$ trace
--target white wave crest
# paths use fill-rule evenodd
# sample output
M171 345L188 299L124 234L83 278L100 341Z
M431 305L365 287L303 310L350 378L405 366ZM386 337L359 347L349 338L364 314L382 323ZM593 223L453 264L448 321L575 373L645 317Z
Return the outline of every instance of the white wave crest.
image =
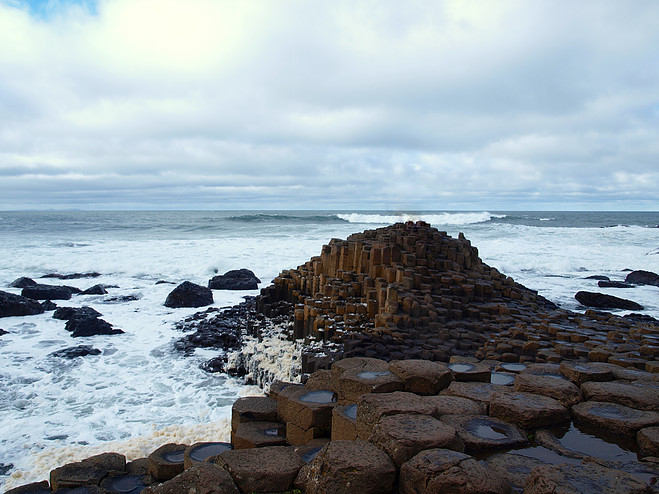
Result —
M466 213L404 213L388 215L376 214L362 214L358 213L342 214L336 215L341 219L350 223L373 224L391 224L400 222L415 221L424 221L433 225L465 225L470 224L483 223L495 218L503 218L507 215L499 215L486 212L470 212Z

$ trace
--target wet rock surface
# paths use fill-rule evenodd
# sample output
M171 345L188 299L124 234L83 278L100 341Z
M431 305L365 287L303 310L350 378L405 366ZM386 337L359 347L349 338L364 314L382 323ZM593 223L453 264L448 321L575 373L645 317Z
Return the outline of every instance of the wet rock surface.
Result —
M73 358L82 357L90 355L99 355L102 353L101 350L88 345L79 345L79 346L67 348L53 352L49 355L56 357L72 359Z
M198 285L188 281L185 281L176 287L167 297L164 304L167 307L173 308L194 307L200 307L210 305L213 303L213 297L212 292L209 288Z
M647 485L632 475L613 469L597 465L546 465L532 470L525 484L524 493L535 494L554 492L569 492L589 494L604 493L608 494L627 493L647 493L649 489Z
M0 317L24 316L40 314L44 312L44 308L36 300L11 293L8 292L0 291Z
M251 270L243 268L238 270L232 270L227 272L223 275L213 277L208 283L208 288L212 289L227 290L254 290L258 288L258 284L262 282Z
M69 300L74 293L79 293L81 291L73 287L57 285L38 284L27 286L22 289L21 296L37 300Z
M334 441L322 449L310 463L301 469L295 483L296 487L302 489L308 494L318 494L326 492L357 492L367 494L385 494L393 492L396 475L396 469L391 459L384 452L367 442L359 441Z
M610 295L594 292L580 291L575 296L576 300L580 302L583 306L608 309L641 310L643 310L643 306L633 301Z

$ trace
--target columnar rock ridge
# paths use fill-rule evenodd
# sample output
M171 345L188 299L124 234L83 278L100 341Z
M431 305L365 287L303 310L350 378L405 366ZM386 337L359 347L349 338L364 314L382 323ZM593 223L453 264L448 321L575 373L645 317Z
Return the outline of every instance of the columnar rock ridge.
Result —
M282 303L290 303L294 322L291 337L319 340L343 345L343 357L365 356L392 360L418 358L434 361L448 361L451 356L472 356L509 362L560 362L563 358L606 362L658 371L659 330L654 319L639 317L624 318L606 313L591 311L579 314L564 310L485 263L479 258L477 250L461 233L457 239L422 222L408 222L352 235L345 240L332 239L322 250L322 254L295 269L283 271L270 286L262 290L258 308L267 315L276 308L280 312ZM313 359L308 359L306 373L316 369Z

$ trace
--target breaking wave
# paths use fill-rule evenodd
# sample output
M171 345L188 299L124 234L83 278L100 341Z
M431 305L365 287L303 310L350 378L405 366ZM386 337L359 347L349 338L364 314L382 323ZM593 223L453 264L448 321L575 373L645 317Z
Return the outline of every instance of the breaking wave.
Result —
M507 215L500 215L487 212L467 212L463 213L405 213L388 215L376 214L364 214L358 213L342 214L336 215L341 219L351 223L370 224L391 224L399 222L416 221L424 221L434 226L443 225L462 225L484 223L496 219L505 218Z

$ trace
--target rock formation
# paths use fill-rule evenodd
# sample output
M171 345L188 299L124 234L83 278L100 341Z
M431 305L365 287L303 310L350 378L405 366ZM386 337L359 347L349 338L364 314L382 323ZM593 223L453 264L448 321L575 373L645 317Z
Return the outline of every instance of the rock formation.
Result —
M486 264L478 256L478 252L462 234L455 239L423 222L411 222L351 235L345 240L333 240L323 248L321 254L296 269L283 271L269 287L263 289L256 305L264 315L282 314L282 304L287 304L292 323L291 338L322 341L341 345L344 357L362 356L396 360L418 358L434 361L448 361L451 356L472 356L509 362L558 362L565 359L604 361L645 369L647 361L654 368L659 350L659 329L655 319L631 319L594 311L579 314L564 310ZM321 366L315 356L305 359L305 371L310 372Z

